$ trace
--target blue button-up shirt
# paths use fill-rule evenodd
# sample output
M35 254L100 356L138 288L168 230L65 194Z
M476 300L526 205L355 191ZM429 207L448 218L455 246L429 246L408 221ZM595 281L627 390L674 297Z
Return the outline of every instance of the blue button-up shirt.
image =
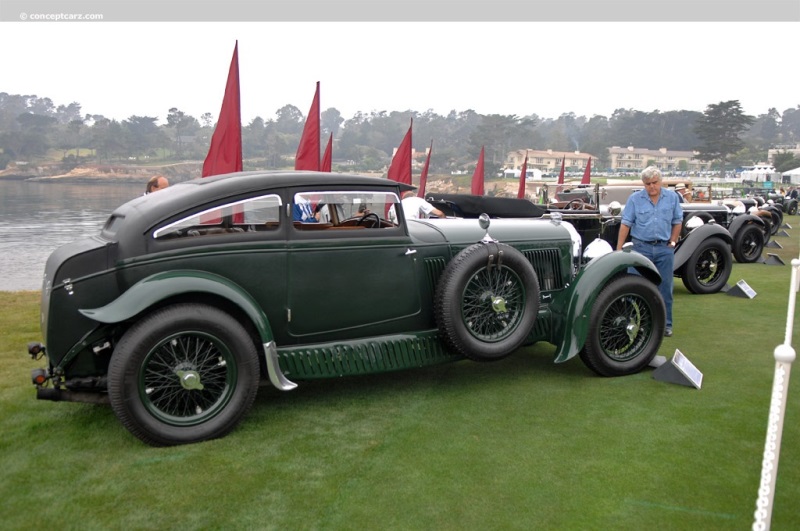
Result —
M646 190L637 191L630 196L623 211L621 222L630 227L631 237L639 240L648 241L662 240L666 241L670 240L673 225L681 224L683 220L683 214L678 195L672 191L661 187L659 199L656 204L652 202Z

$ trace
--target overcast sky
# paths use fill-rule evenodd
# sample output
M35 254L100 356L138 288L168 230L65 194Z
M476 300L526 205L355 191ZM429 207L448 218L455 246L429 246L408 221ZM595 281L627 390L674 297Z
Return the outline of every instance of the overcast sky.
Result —
M83 114L101 114L121 121L131 116L157 116L162 124L173 106L197 118L206 111L218 116L234 45L238 38L243 124L257 116L274 119L276 110L289 103L308 113L317 81L321 82L321 108L336 107L346 120L358 112L432 110L440 114L471 109L482 114L538 115L550 119L568 112L589 117L596 114L610 116L618 107L643 111L704 110L708 104L737 99L747 114L760 115L773 106L780 112L800 105L796 68L797 45L792 43L799 27L797 22L620 22L497 22L377 22L281 23L159 22L25 23L0 23L0 92L50 97L56 105L80 102Z

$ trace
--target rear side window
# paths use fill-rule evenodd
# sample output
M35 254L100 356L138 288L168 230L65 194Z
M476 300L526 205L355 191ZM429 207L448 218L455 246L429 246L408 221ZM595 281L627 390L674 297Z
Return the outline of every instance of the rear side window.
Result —
M280 225L281 198L274 194L270 194L238 201L204 210L190 215L156 230L152 236L156 239L168 239L201 236L215 234L233 234L246 232L267 231L277 230Z

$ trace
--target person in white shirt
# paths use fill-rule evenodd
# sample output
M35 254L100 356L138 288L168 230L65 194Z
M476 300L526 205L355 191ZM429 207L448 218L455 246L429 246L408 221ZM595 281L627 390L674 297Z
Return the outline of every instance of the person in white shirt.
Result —
M416 191L412 190L408 190L402 194L402 198L401 202L405 219L424 219L433 215L440 218L447 217L444 213L429 203L424 199L416 196ZM389 208L388 217L393 223L397 223L396 214L393 206Z

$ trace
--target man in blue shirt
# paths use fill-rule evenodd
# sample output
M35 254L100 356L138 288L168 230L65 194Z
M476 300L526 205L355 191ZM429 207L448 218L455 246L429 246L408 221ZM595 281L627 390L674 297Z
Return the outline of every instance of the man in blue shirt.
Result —
M666 308L666 321L665 336L672 336L673 276L674 251L679 237L683 220L683 215L678 195L672 191L661 187L661 171L654 166L649 166L642 171L641 178L646 189L634 193L630 196L623 211L616 249L621 250L630 233L633 244L633 250L649 258L657 268L662 278L659 290L664 300Z

